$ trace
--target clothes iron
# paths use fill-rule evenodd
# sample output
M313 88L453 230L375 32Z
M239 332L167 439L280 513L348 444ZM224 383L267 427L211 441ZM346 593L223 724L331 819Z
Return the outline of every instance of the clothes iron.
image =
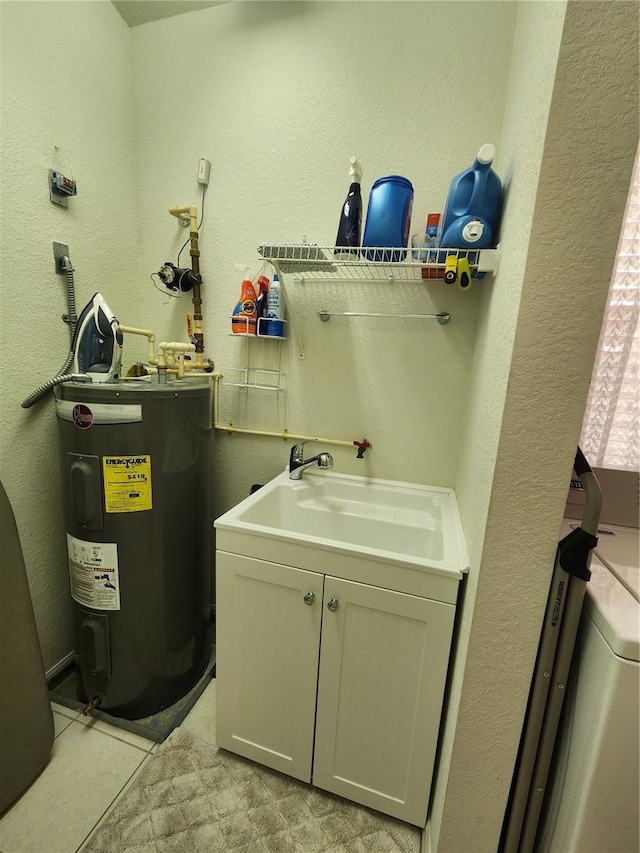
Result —
M83 310L78 320L74 337L72 374L86 374L94 382L104 383L117 381L120 377L123 339L123 335L116 318L100 293L97 292Z

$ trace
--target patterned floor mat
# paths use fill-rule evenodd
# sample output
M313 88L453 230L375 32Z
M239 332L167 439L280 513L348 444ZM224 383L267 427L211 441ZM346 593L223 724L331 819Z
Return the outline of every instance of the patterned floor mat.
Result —
M82 853L201 853L377 853L420 853L420 831L402 822L357 805L239 757L197 738L188 731L178 728L150 758L142 771L83 848Z

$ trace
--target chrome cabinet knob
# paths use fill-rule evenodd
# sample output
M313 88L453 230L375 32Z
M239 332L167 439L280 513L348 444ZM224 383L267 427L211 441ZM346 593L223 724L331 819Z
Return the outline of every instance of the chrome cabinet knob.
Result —
M312 592L310 592L305 595L304 596L303 601L304 599L305 604L310 605L309 606L313 604L315 600L315 594Z
M338 600L335 598L331 598L327 604L327 608L331 611L335 612L338 608Z

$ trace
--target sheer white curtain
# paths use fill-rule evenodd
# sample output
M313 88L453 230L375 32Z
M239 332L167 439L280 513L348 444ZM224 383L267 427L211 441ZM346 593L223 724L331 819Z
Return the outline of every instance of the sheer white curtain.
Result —
M640 207L640 145L637 154L619 243L588 397L580 444L590 464L596 467L638 471L639 466L640 424Z

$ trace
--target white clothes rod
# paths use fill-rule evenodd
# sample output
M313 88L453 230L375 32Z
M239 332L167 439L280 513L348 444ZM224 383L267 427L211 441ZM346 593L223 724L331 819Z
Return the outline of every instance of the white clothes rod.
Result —
M447 324L452 316L447 312L443 312L435 314L405 314L383 313L357 312L333 312L322 310L317 313L321 321L327 322L332 316L355 317L371 317L384 318L407 319L436 319L442 325Z

